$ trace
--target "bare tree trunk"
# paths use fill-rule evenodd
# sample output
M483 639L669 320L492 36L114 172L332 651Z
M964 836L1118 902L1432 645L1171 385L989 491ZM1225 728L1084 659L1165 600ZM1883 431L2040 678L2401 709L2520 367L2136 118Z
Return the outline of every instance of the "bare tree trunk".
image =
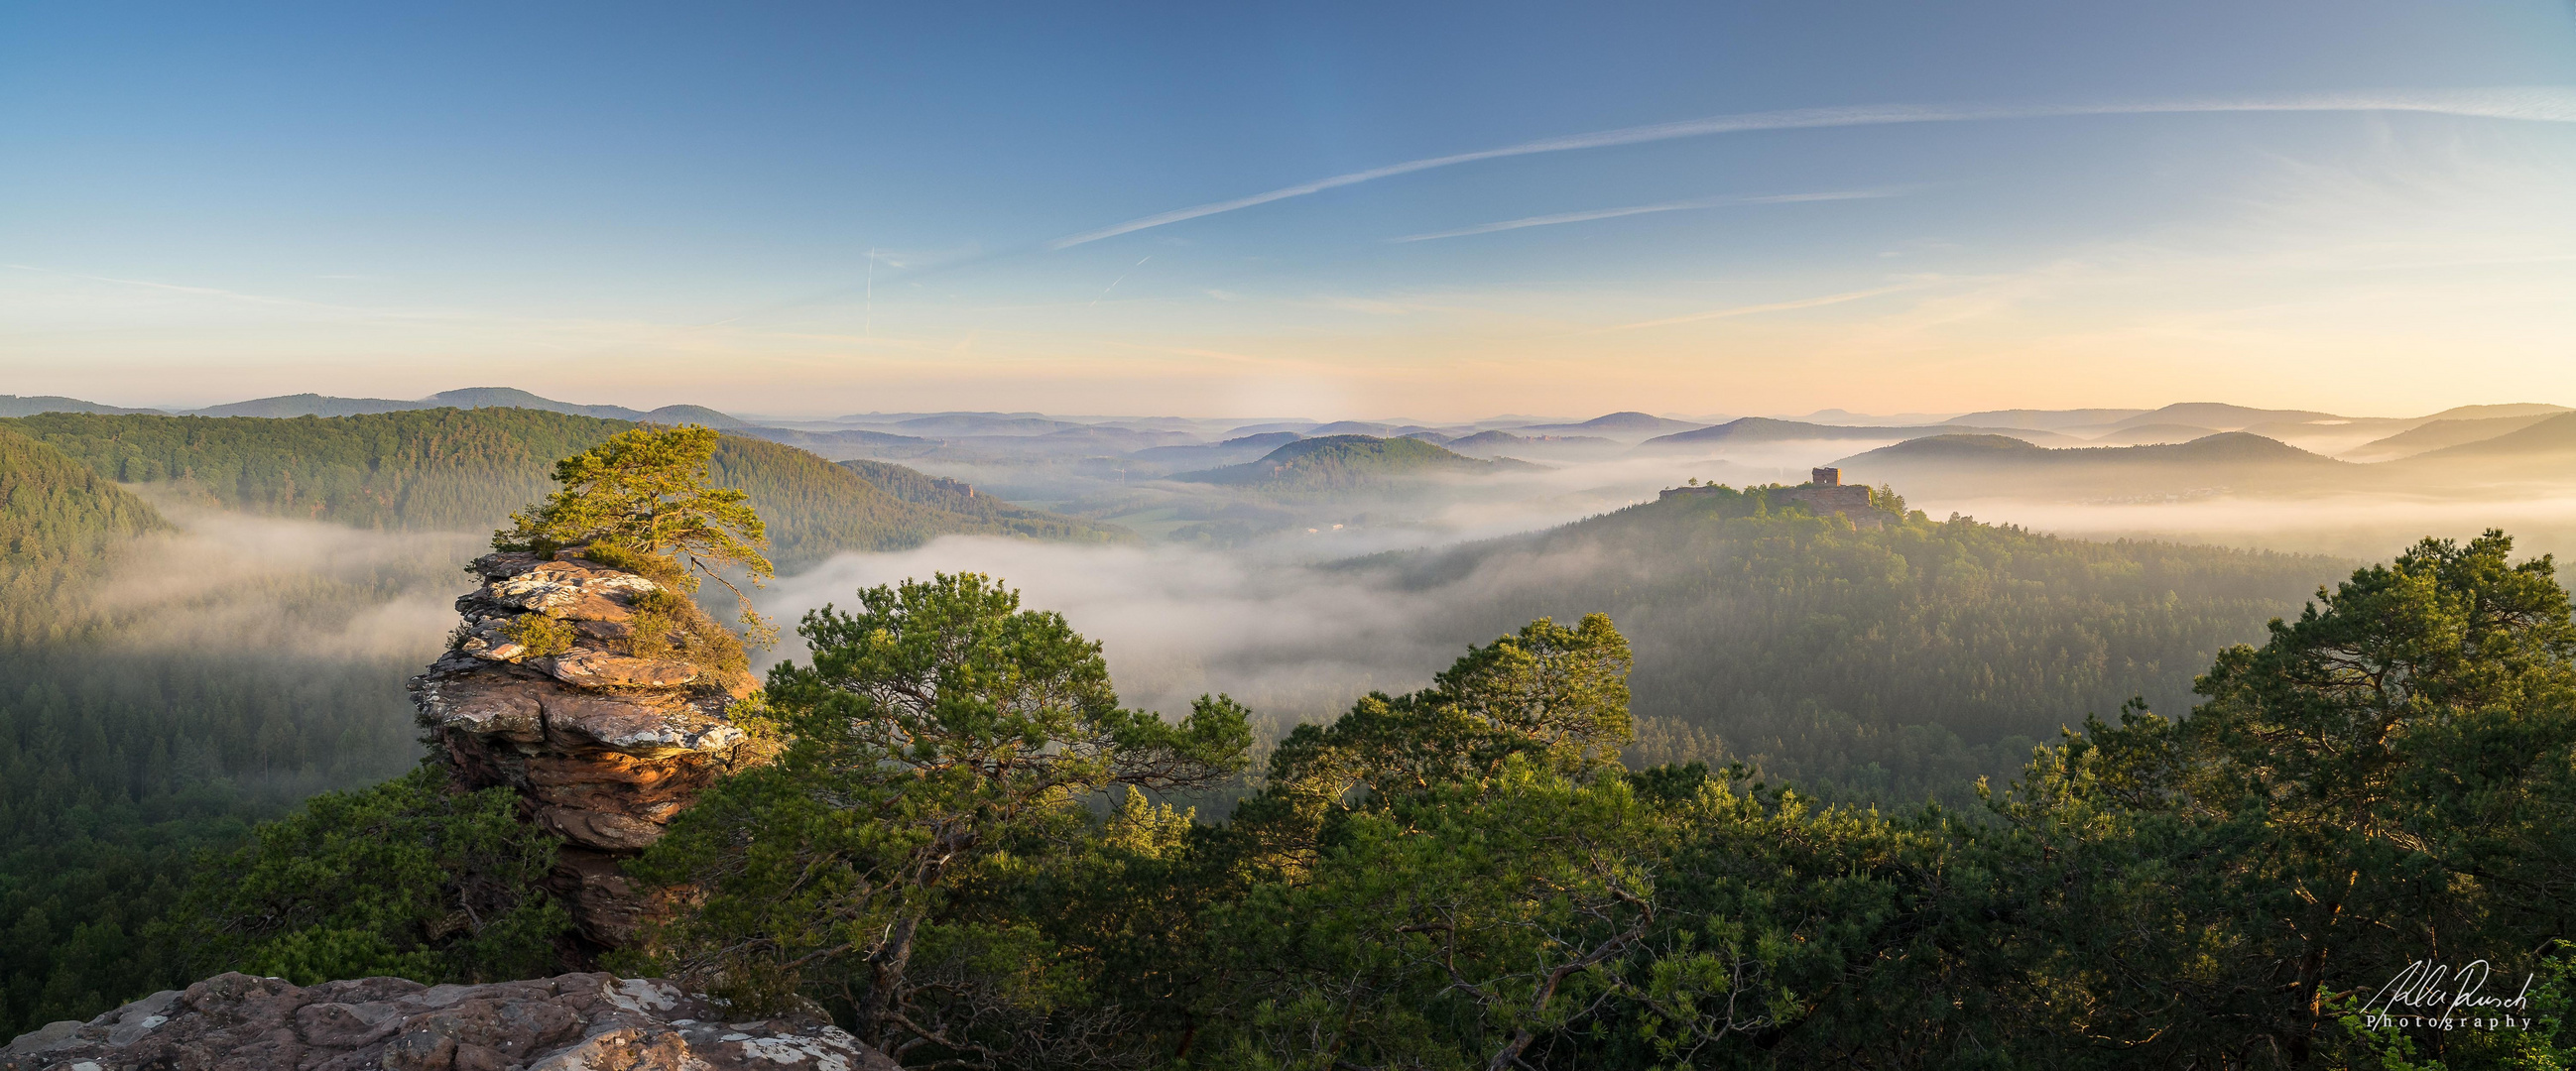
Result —
M871 1035L864 1040L885 1050L895 1041L890 1035L896 1023L902 1019L900 995L914 943L917 920L908 915L899 919L890 930L887 941L870 960L870 982L864 1003L857 1009L860 1026Z

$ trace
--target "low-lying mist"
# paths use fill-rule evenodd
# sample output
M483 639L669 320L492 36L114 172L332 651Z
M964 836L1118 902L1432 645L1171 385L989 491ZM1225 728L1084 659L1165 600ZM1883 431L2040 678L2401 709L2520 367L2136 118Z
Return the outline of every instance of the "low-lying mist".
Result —
M851 609L858 589L941 573L982 572L1021 590L1025 608L1058 611L1081 633L1100 642L1124 703L1178 715L1201 693L1228 693L1267 717L1287 722L1329 717L1371 689L1408 690L1419 687L1461 652L1429 637L1444 607L1431 596L1388 590L1370 575L1315 569L1270 554L1176 546L1082 546L985 537L948 537L906 552L841 555L812 570L774 582L756 597L764 611L790 625L803 612L832 602ZM803 657L792 636L771 657Z
M436 657L456 620L452 602L468 586L461 565L484 549L484 536L449 532L383 532L328 524L160 504L180 531L139 541L125 549L106 578L90 594L86 610L105 620L117 643L144 650L339 660L382 660L424 664Z
M1536 617L1608 612L1639 647L1638 712L1670 726L1691 724L1780 759L1797 719L1843 717L1842 706L1806 715L1798 705L1833 690L1784 667L1804 650L1867 650L1881 610L1772 600L1723 577L1723 563L1749 551L1703 543L1605 543L1589 537L1482 544L1483 539L1552 528L1644 501L1690 478L1740 484L1794 481L1851 443L1775 443L1721 455L1566 461L1480 480L1425 481L1410 513L1215 547L1149 539L1117 546L954 535L905 552L842 555L757 590L756 602L791 631L768 660L805 657L791 627L807 609L852 602L857 589L945 572L985 572L1021 590L1027 607L1061 611L1076 629L1100 642L1125 703L1177 716L1201 693L1229 693L1261 714L1269 737L1298 722L1331 719L1368 691L1419 689L1464 650ZM482 534L362 531L329 524L162 505L182 531L137 542L88 599L112 642L139 655L363 668L386 733L409 737L400 679L436 658L455 619L451 603L471 584L459 566L485 548ZM2009 496L1917 497L1912 504L1937 518L1953 513L2085 540L2140 538L2384 560L2423 535L2464 536L2492 526L2514 532L2526 554L2576 548L2576 487L2556 493L2478 498L2387 495L2275 499L2231 497L2112 503ZM2184 689L2214 644L2259 638L2261 615L2238 609L2194 625L2207 636L2128 676L2010 701L1932 690L1874 699L1889 727L1953 718L1932 710L2018 710L1968 747L2002 732L2045 737L2059 722L2110 709L2145 680L2164 681L2160 710L2188 707ZM1832 584L1839 570L1884 568L1870 553L1800 565L1765 557L1781 577ZM1987 653L1885 650L1872 656L1912 665L2002 668ZM2341 567L2326 563L2272 595L2281 613ZM1351 564L1368 554L1473 545L1468 553ZM1799 729L1825 750L1842 728ZM2058 671L2027 666L2016 672L2042 683ZM1889 756L1915 746L1888 736ZM2101 657L2136 660L2113 643Z
M2326 554L2361 560L2385 560L2423 537L2466 539L2493 527L2514 535L2518 555L2576 554L2576 485L2528 494L2487 497L2433 497L2396 494L2276 498L2223 496L2154 503L2092 503L1994 496L1913 499L1909 504L1938 518L1953 513L2081 539L2159 539L2243 548Z

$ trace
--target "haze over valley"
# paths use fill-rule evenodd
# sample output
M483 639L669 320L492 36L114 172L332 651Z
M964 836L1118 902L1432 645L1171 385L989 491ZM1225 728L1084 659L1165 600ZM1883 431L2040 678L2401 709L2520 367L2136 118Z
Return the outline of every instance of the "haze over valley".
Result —
M1674 757L1769 763L1818 784L1846 773L1841 750L1783 735L1781 708L1821 701L1799 684L1799 658L1858 658L1852 639L1819 638L1803 619L1842 612L1798 596L1760 624L1730 619L1756 597L1703 556L1803 575L1821 563L1762 565L1761 537L1694 531L1675 489L1806 484L1815 466L1894 492L1936 532L1990 532L2012 548L1975 583L2016 613L2076 613L2063 599L2160 599L2207 584L2181 649L2098 653L2137 668L2072 687L2061 669L2033 663L2023 696L1992 695L1960 707L1931 693L1841 701L1829 717L1859 719L1827 736L1905 729L1943 734L1941 773L1909 773L1903 792L1955 793L1975 775L2009 776L2026 744L2138 694L2181 709L2194 668L2356 561L2426 535L2461 537L2504 526L2537 553L2576 545L2576 412L2544 403L2502 403L2395 418L2191 403L2152 408L1911 414L1513 416L1458 423L970 412L851 414L821 419L726 413L682 403L651 411L561 402L512 388L475 388L412 402L302 395L162 415L57 398L0 398L0 429L136 490L176 531L162 551L133 554L85 598L131 642L203 650L254 634L267 654L317 659L380 653L394 667L425 660L440 643L444 581L489 528L543 487L546 461L638 421L723 428L715 473L762 504L781 577L753 597L781 621L875 584L968 569L1000 577L1101 637L1124 695L1167 713L1210 691L1242 698L1274 735L1299 722L1330 719L1355 694L1420 678L1458 649L1535 616L1610 612L1640 646L1639 711ZM2166 587L2119 593L2057 575L2064 554L2162 561ZM1921 562L1884 592L1904 605L1938 599ZM1709 644L1779 649L1705 677ZM1912 554L1826 514L1829 539ZM1921 766L1919 743L1867 760L1885 770ZM276 603L272 591L310 586L341 593Z

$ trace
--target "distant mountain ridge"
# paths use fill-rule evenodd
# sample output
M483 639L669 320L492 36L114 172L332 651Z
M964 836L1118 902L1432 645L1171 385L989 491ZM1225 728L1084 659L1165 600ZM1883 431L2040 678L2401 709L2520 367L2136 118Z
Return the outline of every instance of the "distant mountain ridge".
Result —
M2341 469L2354 467L2265 437L2239 432L2222 432L2205 435L2184 443L2051 448L2036 446L2008 436L1988 434L1966 434L1919 438L1873 450L1846 460L1853 461L1871 457L1921 457L1974 454L1983 457L2008 457L2040 464L2077 463L2113 459L2190 463L2235 460L2263 460Z
M254 399L185 411L183 415L214 417L248 417L281 418L305 416L333 417L416 410L440 407L436 403L385 399L336 397L309 393Z
M1655 435L1686 431L1702 426L1692 422L1660 417L1637 411L1620 411L1576 423L1540 424L1509 426L1503 430L1519 433L1586 433L1605 436L1624 435Z
M2218 429L2188 425L2156 423L2124 426L2090 440L2094 444L2105 446L2154 445L2184 443L2219 433Z
M1175 480L1288 490L1328 490L1355 486L1392 478L1442 474L1482 474L1535 467L1522 462L1474 459L1420 439L1339 435L1304 439L1281 446L1253 462L1173 476Z
M2254 491L2272 493L2351 489L2369 479L2368 467L2327 458L2269 438L2242 432L2223 432L2176 444L2044 448L2002 435L1969 434L1919 438L1860 453L1834 462L1850 481L1899 485L1914 493L1980 497L2038 496L2122 499L2143 496L2207 495Z
M1623 448L1617 440L1595 436L1541 434L1525 435L1503 430L1488 430L1450 440L1442 445L1455 452L1475 456L1502 454L1566 456L1601 456Z
M1911 439L1964 434L1992 434L2063 443L2076 441L2058 433L2030 429L1935 425L1904 427L1881 427L1819 424L1762 417L1745 417L1724 423L1649 439L1638 447L1639 452L1654 453L1720 444L1809 441Z
M2428 452L2392 464L2409 467L2449 465L2464 462L2485 462L2546 459L2556 461L2576 458L2576 411L2551 416L2506 434Z
M2338 456L2357 462L2388 461L2489 440L2536 425L2558 414L2540 413L2433 420L2345 451Z
M1274 431L1231 438L1217 443L1161 446L1139 450L1128 455L1131 460L1169 467L1162 471L1179 471L1213 468L1255 461L1280 447L1304 438L1299 433L1287 431Z
M1942 422L1950 425L2024 427L2042 430L2052 430L2110 424L2145 413L2144 409L2102 408L2057 410L2023 409L1992 410L1968 413Z
M2505 434L2568 407L2539 403L2467 404L2417 418L2343 417L2319 411L2262 408L2215 402L2182 402L2151 409L2000 409L1967 413L1933 424L1936 414L1871 415L1823 408L1806 417L1750 417L1705 424L1628 409L1580 421L1539 423L1537 417L1507 416L1433 426L1407 420L1275 421L1234 425L1218 418L1057 416L1031 411L872 412L826 419L742 418L703 405L675 404L651 410L563 402L514 387L486 386L443 391L419 400L300 393L188 409L183 415L285 417L366 415L440 408L515 408L638 422L701 424L816 451L834 459L868 459L968 466L1029 463L1080 464L1127 459L1167 471L1248 462L1238 448L1211 449L1194 458L1175 452L1266 434L1420 439L1478 457L1524 455L1566 460L1603 459L1617 452L1605 444L1635 444L1649 453L1797 440L1899 440L1946 434L2005 434L2044 446L2176 443L2219 431L2245 431L2292 444L2310 452L2362 461L2390 460ZM66 396L0 396L0 418L58 412L147 415L161 410L106 405Z
M62 396L30 396L0 395L0 418L27 416L53 412L71 412L109 414L151 413L155 410L110 406Z
M2234 431L2265 423L2304 423L2312 421L2344 419L2334 414L2315 411L2262 409L2215 402L2189 402L2172 404L2114 422L2115 427L2128 427L2152 424L2172 424L2208 427L2223 431Z
M556 401L513 387L474 387L446 391L418 400L335 397L309 393L256 399L186 411L185 415L220 417L246 416L250 417L351 416L450 407L462 409L519 408L619 420L673 424L696 423L725 430L749 426L743 421L704 406L675 405L647 411L612 405L585 405Z

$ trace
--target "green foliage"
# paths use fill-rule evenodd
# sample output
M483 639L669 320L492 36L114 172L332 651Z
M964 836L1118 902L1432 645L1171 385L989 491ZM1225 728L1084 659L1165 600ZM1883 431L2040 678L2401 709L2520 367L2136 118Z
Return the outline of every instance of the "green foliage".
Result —
M1553 775L1581 780L1601 771L1618 769L1617 751L1632 740L1626 680L1631 660L1628 645L1606 616L1594 613L1570 629L1543 618L1484 647L1473 647L1427 689L1397 698L1374 692L1329 726L1300 725L1272 752L1268 790L1241 813L1246 822L1262 828L1276 850L1309 850L1329 817L1358 807L1383 808L1393 800L1495 775L1508 760L1522 759Z
M257 828L255 842L199 870L186 896L155 928L177 949L183 977L235 969L307 985L330 979L393 975L426 982L478 982L541 976L560 966L552 941L569 927L569 916L537 887L555 861L554 839L515 819L516 796L505 787L460 794L449 789L444 769L426 764L405 776L364 791L326 793L307 800L296 813Z
M424 411L329 419L225 419L54 414L0 423L0 548L0 812L0 1035L96 1011L188 979L142 939L144 927L178 900L196 852L239 848L254 823L277 817L313 793L370 784L403 770L419 756L403 682L429 653L377 659L303 657L288 623L248 636L271 649L197 652L138 647L127 634L137 622L85 610L86 587L116 554L151 552L134 538L169 529L152 508L111 481L128 478L212 506L382 528L485 528L545 490L552 459L585 451L631 425L530 410ZM726 438L715 453L717 480L753 488L781 545L803 555L912 546L945 531L987 530L965 515L921 510L878 490L850 470L785 447ZM647 610L637 643L711 666L744 666L740 643L702 613ZM401 593L402 584L262 581L224 592L247 603L345 606ZM796 507L781 525L772 499Z
M410 766L420 753L401 683L418 665L411 659L341 661L138 650L104 640L0 651L0 1033L14 1034L58 1019L84 1019L122 1001L190 980L143 939L145 925L175 903L186 886L192 858L202 849L228 851L246 841L251 823L279 815L313 793L379 781Z
M1680 494L1553 530L1444 551L1382 556L1355 565L1459 608L1435 635L1461 644L1537 617L1608 611L1635 643L1635 762L1741 762L1825 798L1907 803L1936 795L1954 806L1972 806L1975 778L2007 779L2056 730L2141 695L2160 710L2188 706L2193 678L2225 647L2261 635L2268 618L2296 613L2303 596L2350 564L2321 558L2138 541L2088 542L2050 537L2013 527L1882 513L1883 528L1854 528L1757 488Z
M720 439L713 429L691 425L671 428L640 427L621 432L590 450L559 461L553 478L560 487L537 506L511 515L511 526L494 534L495 549L551 551L569 546L605 543L645 554L685 558L705 570L734 565L758 576L773 575L771 563L758 551L767 530L743 490L709 486L709 464Z
M1536 537L1375 564L1417 588L1497 576L1476 646L1417 692L1361 697L1341 720L1291 733L1229 821L1205 822L1170 798L1245 767L1247 712L1217 696L1177 723L1120 707L1096 644L982 576L882 587L804 620L812 663L782 665L738 719L778 760L719 782L634 871L697 898L624 966L681 972L756 1011L814 997L909 1064L1008 1067L2213 1067L2565 1067L2569 970L2559 940L2576 925L2576 626L2550 560L2514 562L2505 538L2425 543L2295 605L2326 562L2151 544L2085 544L1910 514L1883 492L1874 531L1748 490L1684 495ZM365 792L326 796L253 836L250 825L314 791L370 781L407 758L396 666L294 669L47 642L0 652L0 1008L18 1028L88 1013L225 963L305 978L385 971L454 979L540 972L562 918L533 893L549 843L512 820L506 795L447 796L420 773ZM2351 1021L2367 996L2410 963L2478 958L2537 976L2530 1032L2377 1028ZM28 475L32 562L86 562L147 520L40 459ZM1827 799L1914 797L2027 754L2021 779L1976 807L1881 813L1762 784L1789 775ZM698 644L677 594L639 606L637 644ZM2034 752L2022 739L2133 694L2144 699ZM1562 552L1573 572L1513 571L1512 555ZM182 861L203 846L226 852L191 883ZM1625 771L1620 753L1700 761ZM805 487L859 476L825 464ZM709 451L721 483L730 440Z
M1060 621L1005 629L1017 606L976 580L867 593L868 613L808 620L818 663L773 677L796 737L784 762L730 781L648 860L662 881L706 881L709 906L665 947L731 955L731 977L773 982L790 973L916 1065L1270 1068L1737 1067L2561 1067L2565 963L2545 958L2576 910L2576 626L2548 559L2515 564L2501 535L2462 544L2430 542L2344 581L2260 646L2225 649L2198 683L2207 701L2178 722L2132 707L2034 755L2023 779L1976 811L1834 807L1698 764L1625 772L1613 757L1628 737L1628 646L1605 618L1534 623L1468 653L1418 693L1366 696L1333 725L1302 727L1274 751L1266 785L1214 826L1136 792L1088 817L1069 803L1116 777L1035 778L1029 755L1083 756L1064 728L1033 729L1014 712L1045 708L1027 682L1073 709L1112 710L1104 677L1028 670L1076 664ZM2529 1032L2357 1027L2343 1020L2408 963L2446 959L2541 973Z
M1061 981L1037 967L995 973L995 964L1030 962L1032 930L953 914L951 893L1024 848L1082 830L1085 798L1120 785L1165 791L1205 784L1242 768L1250 739L1243 712L1226 699L1205 699L1179 724L1119 707L1098 648L1051 612L1021 611L1017 594L972 573L862 591L860 611L816 610L798 628L814 655L811 665L784 664L771 672L766 701L794 738L775 764L728 779L679 818L635 870L655 883L704 889L703 907L658 935L651 950L664 965L708 979L739 999L758 996L789 978L849 1009L863 1034L896 1053L969 1053L1040 1025Z
M697 590L697 580L689 570L673 559L665 556L632 549L611 543L590 545L579 553L582 558L603 565L643 576L670 590L683 592Z
M48 444L111 482L156 484L207 506L377 529L478 530L504 523L513 510L550 493L556 460L584 453L636 425L621 421L518 408L442 409L323 418L193 417L59 413L0 420L0 427ZM775 562L793 569L842 552L909 549L943 534L990 534L1080 540L1127 538L1124 530L1000 503L969 510L912 502L870 481L882 477L908 485L930 478L893 464L836 465L804 450L753 439L723 435L710 460L712 486L745 491L761 510Z
M543 494L552 460L587 450L631 424L538 411L433 409L336 418L223 418L53 413L5 421L8 426L60 450L116 483L162 483L203 504L272 515L327 520L362 528L467 529L489 526L515 506Z
M1675 830L1616 778L1582 784L1535 768L1522 753L1465 780L1448 781L1342 823L1319 864L1301 881L1264 882L1218 912L1210 930L1235 983L1222 994L1231 1007L1210 1009L1240 1024L1217 1055L1223 1065L1272 1068L1511 1066L1540 1042L1579 1027L1593 1008L1634 984L1619 972L1656 925L1654 862Z
M567 547L602 547L608 555L680 590L696 590L696 573L714 578L737 594L743 627L760 643L774 638L775 631L722 571L739 568L755 580L774 575L774 567L761 552L767 527L743 490L709 486L709 463L720 443L714 430L692 425L670 428L646 426L622 432L592 450L558 461L554 479L561 486L541 503L511 516L511 527L495 532L491 543L496 550L551 553ZM636 629L639 644L662 645L679 636L683 650L704 630L695 627L702 614L673 594L658 603L652 630ZM744 660L730 638L713 642L717 661L736 669ZM695 573L660 564L684 561Z
M168 530L170 526L149 505L52 448L11 431L0 429L0 646L63 638L80 624L57 613L57 605L71 596L77 583L92 576L112 550L136 536Z
M642 594L630 600L634 615L629 624L631 631L625 640L610 644L636 657L673 659L691 662L711 672L709 679L748 671L749 661L741 638L715 620L675 587ZM746 613L746 620L765 642L769 635L767 622Z
M539 614L522 614L501 627L502 635L525 648L527 656L538 657L560 654L571 649L576 639L576 632L570 623Z
M2576 625L2548 557L2512 565L2509 539L2493 532L2466 544L2427 540L2390 564L2359 570L2292 622L2276 622L2264 647L2226 650L2198 686L2209 699L2178 723L2134 711L2042 756L2006 813L2047 850L2097 858L2137 876L2093 885L2096 903L2067 903L2069 929L2113 904L2169 921L2092 952L2148 972L2195 979L2155 1006L2120 1000L2105 978L2087 981L2100 1032L2174 1047L2273 1046L2296 1060L2352 1056L2337 1044L2335 996L2356 985L2369 992L2416 960L2492 959L2507 974L2531 968L2551 937L2576 928ZM2434 1060L2468 1042L2434 1032L2413 1035Z

